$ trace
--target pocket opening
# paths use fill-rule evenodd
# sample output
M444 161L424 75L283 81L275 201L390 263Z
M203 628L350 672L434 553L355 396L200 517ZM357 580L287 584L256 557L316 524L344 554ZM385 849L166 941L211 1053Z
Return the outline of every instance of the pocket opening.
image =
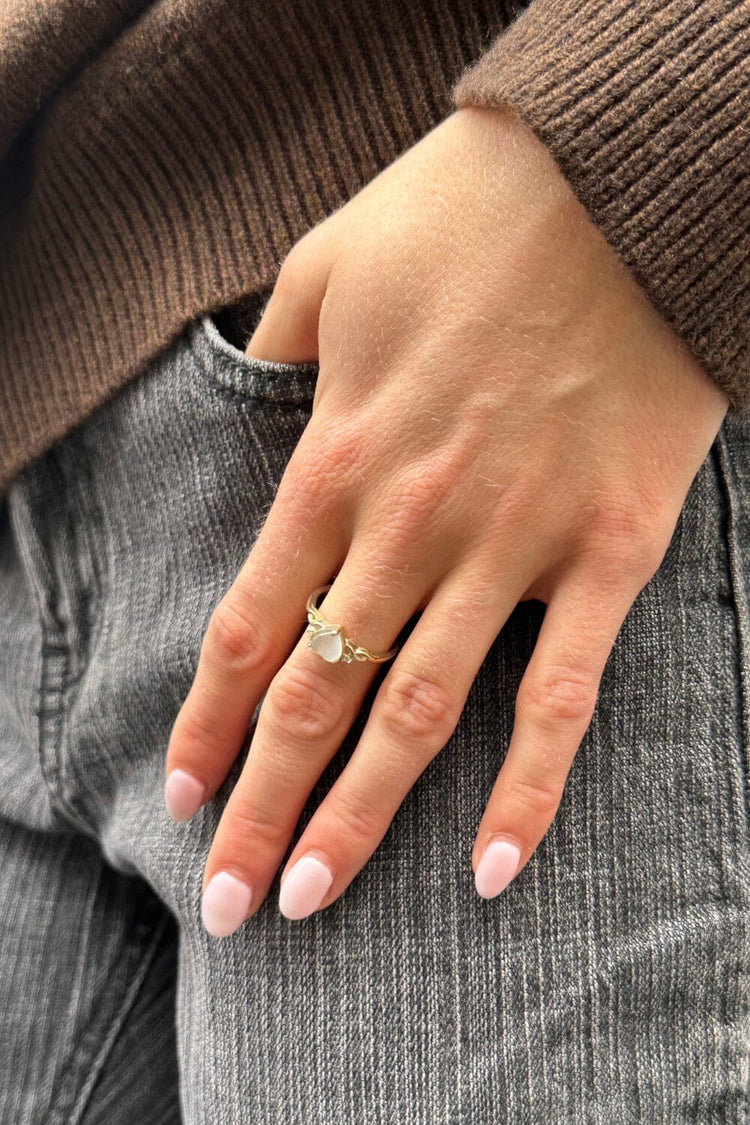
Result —
M215 386L242 399L291 404L308 403L312 400L319 370L318 360L291 363L260 359L248 355L220 332L214 313L206 313L197 317L191 326L190 337L191 350L203 373Z

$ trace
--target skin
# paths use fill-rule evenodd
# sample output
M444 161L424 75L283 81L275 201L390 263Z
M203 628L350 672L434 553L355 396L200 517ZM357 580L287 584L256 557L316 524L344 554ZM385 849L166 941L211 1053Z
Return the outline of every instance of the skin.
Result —
M165 764L201 779L211 800L235 759L258 701L267 690L244 770L226 805L205 865L203 888L217 871L229 871L254 888L248 918L261 907L311 790L352 725L379 663L328 664L307 648L305 603L315 586L334 582L318 609L373 652L389 649L413 613L423 610L415 628L388 667L357 748L290 854L281 880L305 853L319 857L334 875L321 910L339 898L376 849L409 789L452 734L480 666L517 602L534 598L546 604L545 618L515 701L514 731L473 843L473 872L490 837L510 840L521 848L519 872L532 856L556 814L570 767L594 710L603 667L630 606L663 560L691 482L713 443L730 402L654 308L585 212L546 149L523 123L504 110L468 107L454 112L291 248L247 352L261 359L321 361L312 417L288 465L263 529L234 583L217 605L205 635L195 679L174 724ZM453 628L462 632L462 644L445 644Z

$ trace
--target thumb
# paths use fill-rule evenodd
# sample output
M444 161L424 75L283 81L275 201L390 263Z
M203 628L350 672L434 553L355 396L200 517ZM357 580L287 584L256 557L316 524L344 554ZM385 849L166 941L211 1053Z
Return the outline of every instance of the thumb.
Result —
M312 231L294 245L282 264L272 293L263 311L261 318L246 347L245 354L254 358L287 363L299 363L318 360L318 325L321 308L333 262L330 248L326 254L326 239L312 236Z

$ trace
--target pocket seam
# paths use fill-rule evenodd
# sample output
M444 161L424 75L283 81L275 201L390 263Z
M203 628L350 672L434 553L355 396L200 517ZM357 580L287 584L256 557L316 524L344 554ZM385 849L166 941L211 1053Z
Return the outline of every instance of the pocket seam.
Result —
M202 314L191 323L189 341L192 354L206 379L215 389L242 401L297 406L311 402L319 372L318 360L293 363L256 359L242 352L220 334L209 314Z
M725 504L725 545L735 623L738 665L738 690L742 716L742 754L745 810L746 816L750 816L750 682L750 629L745 622L750 622L750 596L744 576L739 550L743 517L734 490L740 487L736 476L726 429L723 424L717 436L716 445L716 458Z

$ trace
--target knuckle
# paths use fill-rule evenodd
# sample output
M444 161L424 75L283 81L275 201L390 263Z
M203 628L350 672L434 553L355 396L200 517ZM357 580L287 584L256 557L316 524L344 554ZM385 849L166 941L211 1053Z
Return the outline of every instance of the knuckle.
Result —
M602 569L616 580L629 575L649 576L657 570L669 544L674 525L671 512L657 499L633 495L623 496L597 509L587 520L586 537L588 547L603 565Z
M329 794L330 811L335 820L342 826L345 837L370 841L375 837L380 835L380 821L375 811L361 800L353 796L342 793L336 793L332 790Z
M380 707L380 721L399 741L416 739L430 743L438 739L446 741L457 722L457 708L450 695L442 685L417 673L401 671L383 684L383 697Z
M233 808L230 803L225 811L228 828L229 838L237 841L260 840L271 845L277 846L286 841L288 834L288 826L283 823L279 815L279 810L266 810L256 805L251 807L238 802Z
M529 716L537 726L552 728L560 724L582 724L589 721L593 712L595 697L589 678L572 669L554 668L540 674L524 677L518 691L516 706L517 710Z
M342 709L333 685L324 676L311 668L291 666L285 668L272 682L267 694L266 707L273 725L277 730L293 733L314 741L326 741L334 737L341 723Z
M344 423L328 416L322 423L309 427L287 469L288 480L287 485L308 504L313 503L329 507L339 494L346 489L350 480L360 474L365 460L368 443L365 435L359 425L350 419Z
M438 462L435 456L426 463L420 461L415 465L401 472L397 481L386 496L387 516L391 529L410 541L416 536L422 536L439 514L444 512L455 493L457 474L451 458Z
M598 543L594 552L595 558L594 574L602 591L616 592L622 588L631 589L635 581L640 587L654 574L659 567L666 551L666 544L657 541L655 537L639 536L618 543L611 539Z
M615 506L608 506L598 509L588 517L586 530L589 541L595 549L599 549L603 554L621 561L625 554L631 547L636 536L640 539L641 531L640 520L633 511L620 502Z
M188 701L183 706L180 712L178 722L175 727L179 735L179 742L182 748L189 750L193 748L210 749L214 747L217 741L216 730L216 725L202 708Z
M226 594L216 606L209 621L203 643L204 649L224 667L231 671L243 674L255 673L265 663L266 651L265 641L261 637L257 623L246 610L241 608L234 597Z
M507 783L507 788L504 797L515 809L521 809L528 812L533 818L547 821L553 818L559 807L562 798L563 786L554 785L540 781L515 777Z

